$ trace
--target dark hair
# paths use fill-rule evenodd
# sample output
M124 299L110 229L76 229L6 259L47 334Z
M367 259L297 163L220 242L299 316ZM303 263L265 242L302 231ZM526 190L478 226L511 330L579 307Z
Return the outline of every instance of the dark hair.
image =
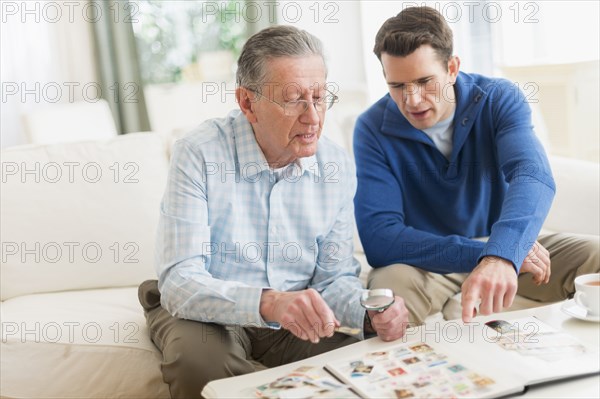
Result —
M245 44L238 60L238 66L236 74L236 80L238 85L252 89L256 89L266 82L267 71L266 63L274 58L285 57L294 57L314 55L320 56L325 64L325 62L322 42L315 36L303 30L290 26L277 25L263 29L249 38Z
M375 44L373 51L380 61L383 52L393 56L406 57L423 45L429 45L435 50L438 57L445 65L453 54L453 35L449 26L441 14L433 8L424 6L422 7L410 7L405 9L396 16L388 19L381 27L376 35Z

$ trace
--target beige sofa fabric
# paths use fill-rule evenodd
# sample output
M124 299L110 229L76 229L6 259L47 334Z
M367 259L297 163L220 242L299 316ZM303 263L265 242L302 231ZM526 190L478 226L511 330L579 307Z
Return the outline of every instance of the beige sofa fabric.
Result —
M2 397L17 398L169 398L168 387L163 381L159 366L161 356L149 338L144 316L137 299L137 287L102 289L28 295L10 299L2 303L2 354L0 361L2 370L0 384Z
M2 151L3 176L0 212L2 244L2 260L0 289L2 300L26 294L79 289L131 286L146 278L154 277L153 265L155 232L158 219L158 209L168 171L168 160L163 139L158 135L151 133L140 133L118 137L110 140L52 145L24 146Z

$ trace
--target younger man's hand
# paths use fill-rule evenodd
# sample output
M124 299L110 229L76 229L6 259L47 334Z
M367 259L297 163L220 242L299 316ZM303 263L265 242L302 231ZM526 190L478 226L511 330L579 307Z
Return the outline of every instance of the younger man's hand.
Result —
M479 310L482 315L500 312L503 308L507 308L511 306L517 291L518 283L517 275L511 262L504 259L492 256L486 256L481 261L462 284L462 316L463 322L470 322L476 314L477 304L480 300Z
M523 263L520 269L520 274L527 273L531 273L533 276L533 280L536 285L546 284L549 282L551 271L551 263L549 251L538 242L536 241L530 250Z

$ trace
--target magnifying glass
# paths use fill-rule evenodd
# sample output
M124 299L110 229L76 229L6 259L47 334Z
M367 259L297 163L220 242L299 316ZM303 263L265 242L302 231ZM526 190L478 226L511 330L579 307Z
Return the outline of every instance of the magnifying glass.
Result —
M382 312L389 307L395 302L395 298L392 289L372 289L365 291L361 296L360 303L364 309L372 311Z
M367 310L373 311L382 312L389 307L395 302L395 298L392 289L372 289L364 291L361 295L360 300L361 306ZM360 333L361 329L342 326L335 329L336 332L341 332L346 334L353 335Z

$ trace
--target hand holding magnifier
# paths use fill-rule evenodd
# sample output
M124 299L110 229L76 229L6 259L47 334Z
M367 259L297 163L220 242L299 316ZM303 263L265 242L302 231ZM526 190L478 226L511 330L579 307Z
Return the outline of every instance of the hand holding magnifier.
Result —
M381 313L395 302L395 298L392 289L372 289L366 291L361 295L360 302L361 306L368 311L376 311ZM335 331L353 335L360 333L361 329L342 326L335 329Z

